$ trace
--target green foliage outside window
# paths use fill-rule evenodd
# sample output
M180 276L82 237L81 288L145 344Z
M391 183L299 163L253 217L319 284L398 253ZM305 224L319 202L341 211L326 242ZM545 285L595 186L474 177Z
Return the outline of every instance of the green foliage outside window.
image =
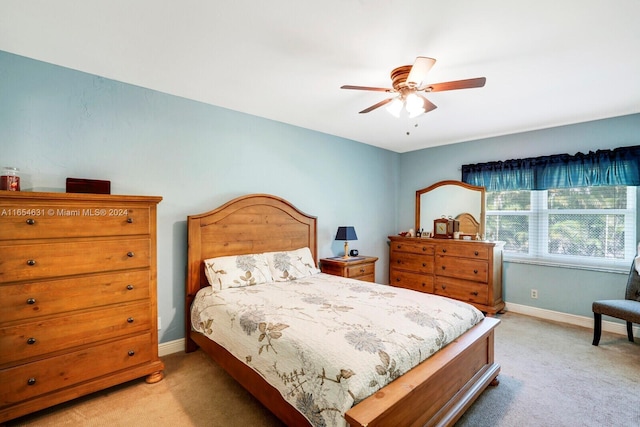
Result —
M635 231L635 187L617 186L566 188L541 191L503 191L486 193L487 202L486 235L489 239L505 241L505 253L510 254L537 257L551 257L555 256L596 258L603 260L625 260L634 249Z

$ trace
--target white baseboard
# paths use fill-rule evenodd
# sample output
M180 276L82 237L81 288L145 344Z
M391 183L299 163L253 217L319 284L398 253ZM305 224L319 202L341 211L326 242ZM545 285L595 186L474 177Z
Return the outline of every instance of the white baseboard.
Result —
M172 341L158 344L158 354L160 357L168 355L173 353L182 352L185 350L185 338Z
M565 313L544 309L523 305L511 303L506 303L506 310L516 313L569 324L584 327L589 329L593 329L593 318ZM627 336L626 324L603 320L602 323L602 331ZM634 336L640 336L640 327L633 327Z

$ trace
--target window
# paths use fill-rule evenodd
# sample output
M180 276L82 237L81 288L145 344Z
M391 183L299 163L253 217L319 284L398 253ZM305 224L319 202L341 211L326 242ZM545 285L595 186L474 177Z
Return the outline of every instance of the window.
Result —
M488 238L505 242L505 259L579 266L622 268L627 269L635 255L636 245L636 186L598 186L593 187L564 188L543 190L521 190L487 191L486 196L487 209L485 234Z

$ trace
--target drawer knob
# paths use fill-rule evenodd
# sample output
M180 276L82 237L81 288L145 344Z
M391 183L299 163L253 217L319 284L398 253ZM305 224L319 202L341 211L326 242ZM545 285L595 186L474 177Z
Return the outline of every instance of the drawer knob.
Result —
M361 273L364 273L365 271L364 267L363 269L362 267L360 270Z
M36 383L36 379L32 377L27 380L27 384L30 386L35 384Z
M443 265L441 268L443 270L447 269L445 268L447 267Z
M35 298L28 298L26 302L27 304L32 305L36 303L36 302Z
M478 253L480 252L476 251L474 252L475 256L478 256L480 254Z
M132 323L134 322L134 318L130 317L128 319L127 317L127 321L128 323Z
M135 355L135 351L133 350L129 350L128 353L129 356L133 356Z
M26 342L27 342L28 345L32 345L36 343L36 339L32 337L31 337L29 338L28 338Z
M447 251L444 247L442 250L443 253L446 253Z
M33 225L35 224L35 220L31 218L30 218L26 220L26 223L29 225Z
M446 285L444 284L442 284L441 287L443 290L446 289Z
M127 223L133 223L133 218L129 217L128 219L127 217Z
M476 291L470 293L473 294L471 295L478 296L478 292Z
M397 279L396 277L396 281L399 282L402 280L398 277Z
M397 249L401 249L402 247L402 245L398 244L397 247Z
M27 265L32 266L34 266L36 263L36 261L32 259L26 261Z
M127 256L131 258L134 257L134 253L130 251L130 252L127 253Z
M422 250L425 251L427 250L427 248L423 246Z
M478 270L476 269L473 270L474 274L478 274Z
M427 264L424 262L422 264L423 267L426 267Z
M128 284L127 287L128 290L133 290L133 288L134 288L132 284Z

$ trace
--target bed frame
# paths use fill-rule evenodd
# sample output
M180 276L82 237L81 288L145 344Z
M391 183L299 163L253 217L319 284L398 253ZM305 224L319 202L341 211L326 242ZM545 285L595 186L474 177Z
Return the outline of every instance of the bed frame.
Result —
M280 393L254 371L223 348L200 333L191 330L190 307L197 291L208 285L204 272L203 260L213 257L274 251L286 251L308 246L317 261L317 240L316 217L305 214L284 199L266 194L255 194L237 198L211 211L188 217L188 257L186 291L186 351L191 352L199 347L287 425L294 426L310 425L306 418L281 397ZM453 425L488 385L497 385L500 366L494 362L494 329L500 320L488 317L424 362L350 409L345 416L350 426L390 426Z

